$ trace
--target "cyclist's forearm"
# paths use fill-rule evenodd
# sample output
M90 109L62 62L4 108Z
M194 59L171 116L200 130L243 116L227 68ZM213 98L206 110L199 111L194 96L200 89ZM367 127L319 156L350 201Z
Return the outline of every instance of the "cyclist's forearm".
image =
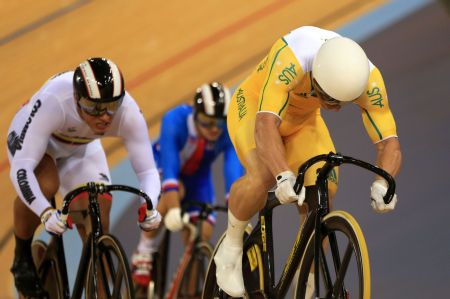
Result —
M393 137L388 139L381 142L376 145L377 149L377 165L386 171L390 174L395 177L398 173L400 169L402 160L402 156L400 146L398 139ZM377 177L377 179L381 179L381 177Z
M289 169L285 156L285 148L283 144L282 139L278 130L279 119L275 116L269 113L258 113L256 117L255 132L255 136L256 150L260 158L271 172L275 176L281 172Z
M159 206L163 206L165 208L161 209L160 208L158 206L158 210L162 211L163 209L164 215L166 210L180 206L180 194L178 190L169 190L171 191L164 192L161 197L159 204Z

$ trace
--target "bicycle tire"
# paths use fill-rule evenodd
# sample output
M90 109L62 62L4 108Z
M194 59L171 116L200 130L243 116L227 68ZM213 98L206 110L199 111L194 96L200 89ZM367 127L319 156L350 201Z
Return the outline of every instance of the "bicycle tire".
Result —
M147 295L146 299L160 299L164 298L166 289L166 282L168 263L168 256L170 252L170 238L171 232L166 229L158 246L158 250L153 253L151 275L151 279L149 284L147 288Z
M99 284L106 294L102 293L100 297L134 299L135 297L131 275L131 274L126 255L119 241L114 236L107 234L100 236L97 242L98 256L96 257L91 257L87 269L85 294L87 298L97 298L93 296L97 291L94 287L94 276L92 264L93 260L95 260L97 264L97 272L101 283Z
M182 299L199 299L202 294L207 268L211 259L213 252L213 248L209 243L205 242L201 242L197 244L186 266L181 272L181 280L177 284L175 292L173 298ZM196 285L193 291L192 289L192 285Z
M350 298L351 293L351 298L370 299L370 266L368 252L366 244L361 228L353 217L349 213L342 211L333 211L324 217L322 221L322 241L320 265L320 273L319 277L321 298ZM307 282L310 269L314 267L314 231L309 237L306 249L302 256L299 266L299 274L294 298L299 299L307 298ZM344 275L337 275L337 260L339 260L340 264L339 268L345 271ZM337 277L343 277L343 283L337 282ZM324 241L329 243L326 249L323 248ZM333 296L332 291L334 286L335 291ZM338 248L338 250L332 250L332 248ZM334 255L336 260L332 260Z
M60 273L56 257L50 256L46 256L48 245L41 240L37 240L32 243L31 249L33 261L35 265L42 284L43 288L48 292L49 298L61 299L65 298L63 287L63 280Z

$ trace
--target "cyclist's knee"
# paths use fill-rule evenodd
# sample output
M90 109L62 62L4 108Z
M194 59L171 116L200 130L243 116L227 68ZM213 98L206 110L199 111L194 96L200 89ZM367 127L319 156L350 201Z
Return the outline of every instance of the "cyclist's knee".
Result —
M100 209L101 217L102 228L104 233L108 233L109 231L110 216L110 212L112 204L111 199L110 197L105 197L99 196L98 200Z
M105 217L102 217L102 223L101 221L103 233L107 234L108 232L109 234L109 226L110 222L109 215L105 215Z
M203 223L202 232L202 240L205 241L209 241L213 233L214 226L210 223L208 221L204 221Z
M267 193L270 189L275 183L275 179L271 176L263 175L248 175L245 181L243 182L245 187L249 189L251 193L255 195L257 197L261 196L266 197Z
M81 239L83 244L87 241L87 232L85 226L81 224L78 224L76 225L78 233Z
M19 197L17 197L14 202L14 228L15 234L22 238L27 239L32 237L36 229L41 223L39 218L29 207L25 205Z

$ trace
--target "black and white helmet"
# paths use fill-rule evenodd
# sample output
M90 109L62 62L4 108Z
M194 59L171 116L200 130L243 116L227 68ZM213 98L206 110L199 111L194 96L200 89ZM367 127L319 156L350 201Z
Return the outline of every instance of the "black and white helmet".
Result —
M227 116L230 100L230 92L228 88L217 82L212 82L210 83L201 85L196 91L194 100L194 104L195 114L201 112L208 116L218 118L226 118Z
M123 76L115 63L108 59L104 58L90 58L81 63L75 70L73 80L73 86L78 98L85 98L91 101L98 103L121 101L125 93Z

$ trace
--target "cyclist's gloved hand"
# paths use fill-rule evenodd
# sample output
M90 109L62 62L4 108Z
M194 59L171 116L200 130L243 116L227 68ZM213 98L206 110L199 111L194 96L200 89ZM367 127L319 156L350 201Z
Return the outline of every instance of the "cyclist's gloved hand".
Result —
M303 204L305 197L305 189L306 188L302 187L300 194L297 195L294 190L294 185L296 180L296 176L294 175L292 171L285 171L280 173L276 176L277 186L275 193L276 196L282 204L290 203L296 200L299 206Z
M188 222L189 220L189 214L185 213L182 218L181 215L181 210L179 207L175 207L168 210L167 214L164 217L164 223L167 229L168 229L173 232L175 232L179 231L183 228L184 224Z
M375 180L372 185L371 188L371 200L372 198L371 204L372 208L378 213L385 213L394 210L395 206L397 202L397 196L395 193L390 203L387 205L384 203L383 198L385 195L387 191L387 182L381 179L379 180Z
M148 211L147 212L147 207L146 203L145 203L140 206L138 213L139 216L138 220L140 221L138 223L141 229L145 231L149 231L157 229L159 227L161 220L161 216L159 212L155 209Z
M61 211L52 208L43 212L41 216L41 221L44 226L45 226L45 230L51 234L57 235L61 235L62 234L66 231L67 227L72 228L71 223L71 222L61 219Z

